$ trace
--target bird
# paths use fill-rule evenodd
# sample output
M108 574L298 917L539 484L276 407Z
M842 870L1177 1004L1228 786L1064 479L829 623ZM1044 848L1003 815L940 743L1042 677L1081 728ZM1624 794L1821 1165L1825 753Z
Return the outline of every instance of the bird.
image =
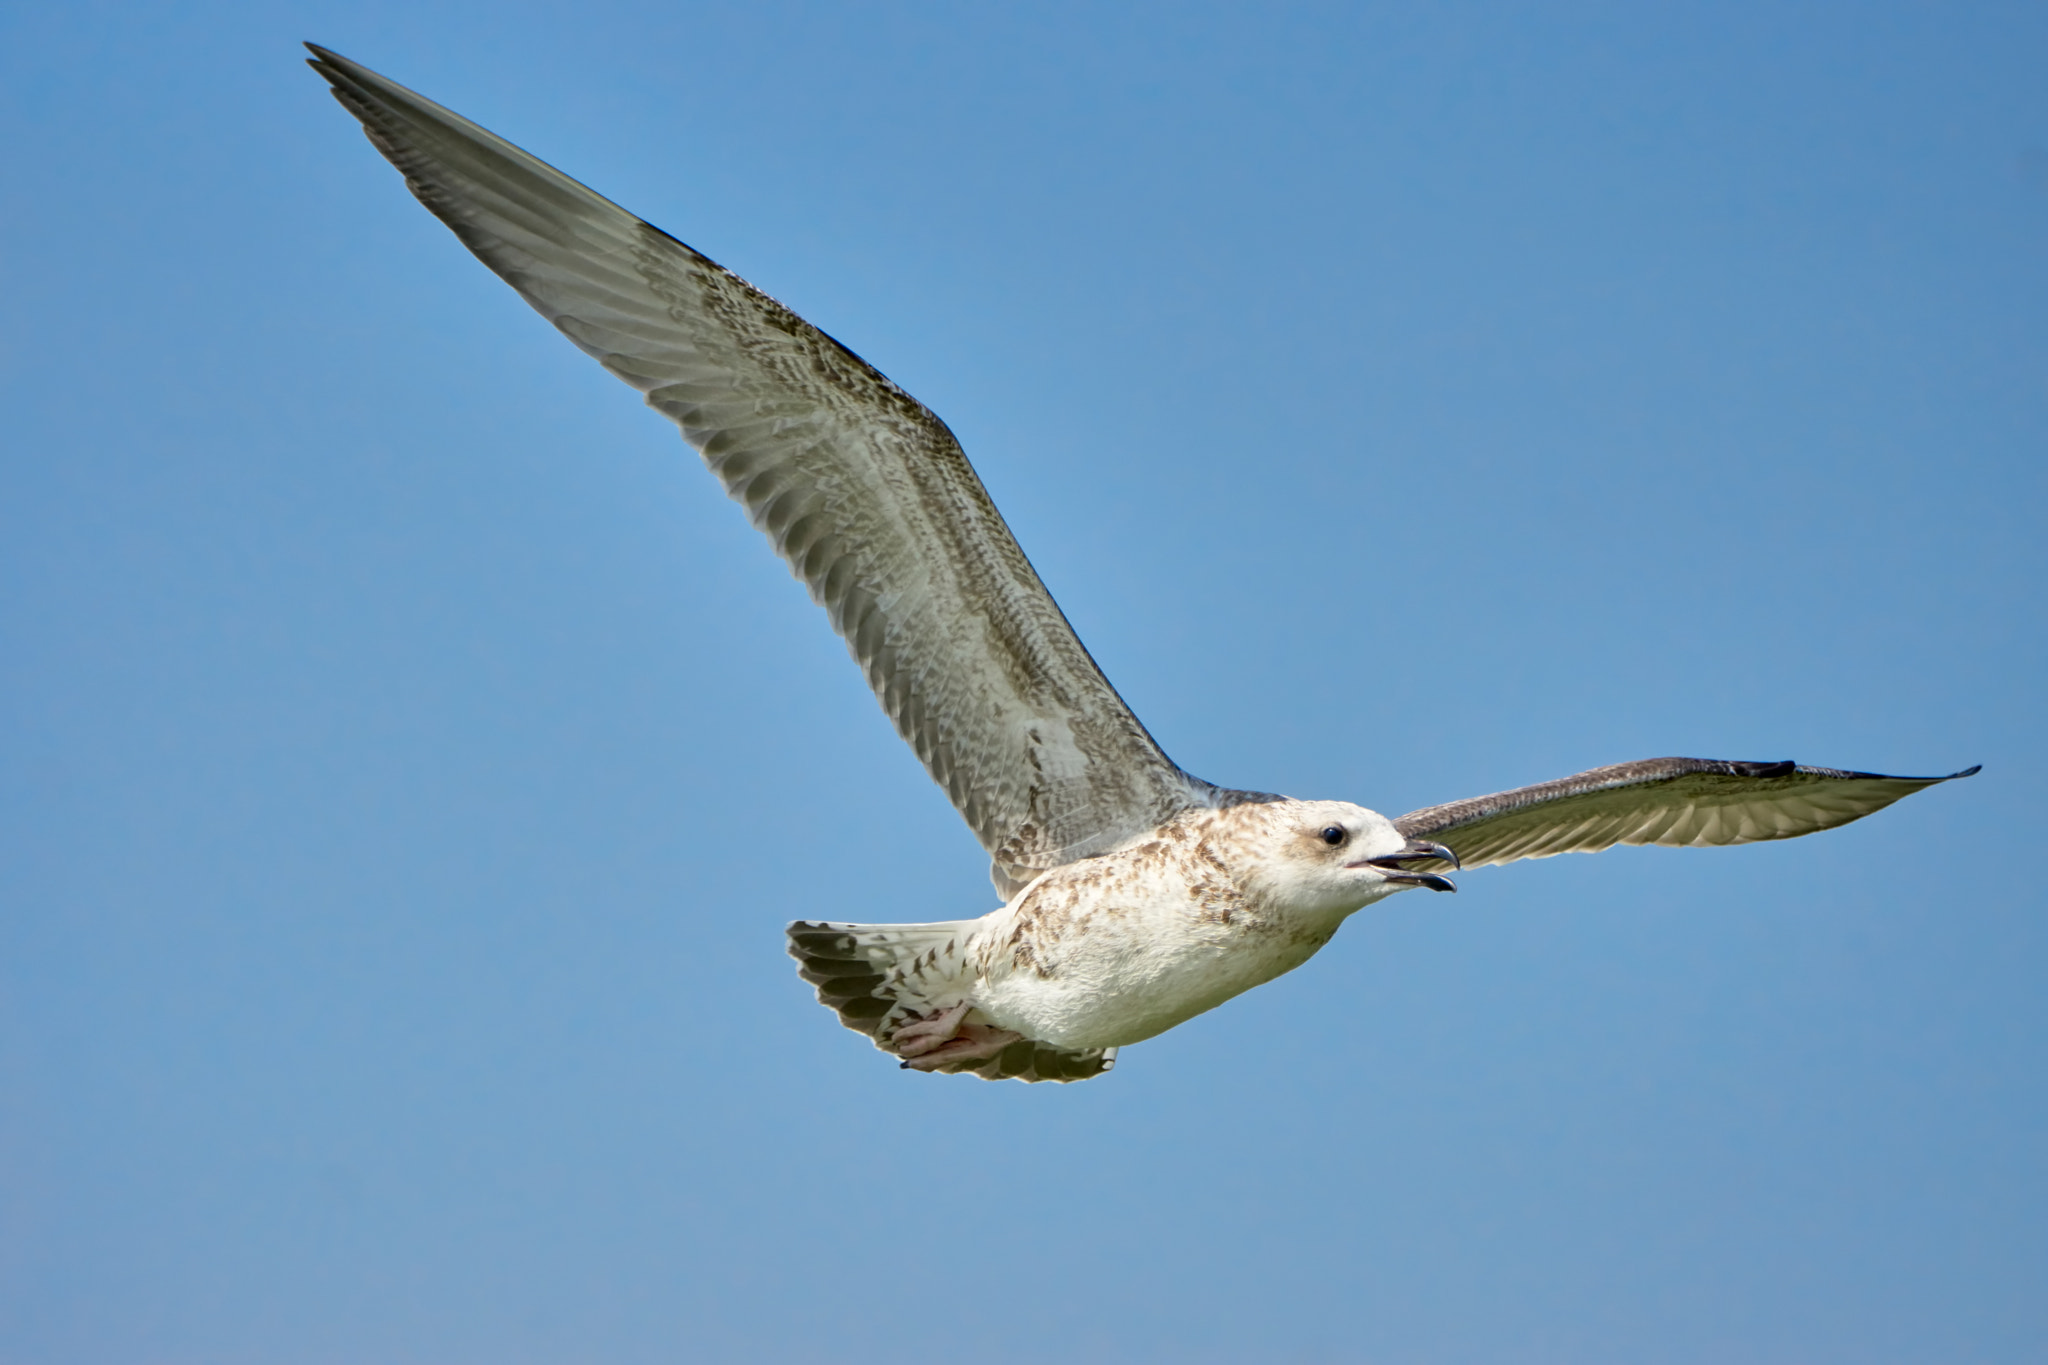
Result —
M1976 767L1939 777L1901 777L1780 762L1663 758L1600 767L1560 779L1388 817L1361 805L1216 786L1178 768L1114 690L1040 580L950 430L935 414L843 345L737 275L502 138L351 60L309 42L310 64L426 208L560 332L667 416L827 614L888 716L987 852L999 908L973 918L897 925L795 920L784 932L800 976L841 1021L912 1072L1071 1083L1110 1071L1120 1048L1153 1037L1307 962L1353 914L1400 891L1456 891L1446 872L1624 845L1717 846L1796 837L1845 824Z

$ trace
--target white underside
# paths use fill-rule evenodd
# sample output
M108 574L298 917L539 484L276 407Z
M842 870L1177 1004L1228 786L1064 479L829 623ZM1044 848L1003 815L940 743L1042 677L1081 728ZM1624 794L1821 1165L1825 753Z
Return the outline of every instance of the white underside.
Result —
M1133 931L1128 920L1090 926L1066 937L1055 976L1043 977L1029 967L995 970L969 993L977 1006L994 1024L1068 1049L1119 1047L1150 1038L1304 963L1333 935L1343 916L1337 916L1319 937L1177 924L1159 925L1157 936ZM988 918L997 936L1007 928L1000 911Z

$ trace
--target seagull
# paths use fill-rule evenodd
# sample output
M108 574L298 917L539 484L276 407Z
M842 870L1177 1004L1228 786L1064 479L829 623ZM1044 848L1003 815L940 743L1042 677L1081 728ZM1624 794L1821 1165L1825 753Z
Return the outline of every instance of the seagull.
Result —
M1000 908L977 918L913 924L790 923L787 948L822 1003L908 1070L1066 1083L1108 1072L1120 1047L1153 1037L1309 960L1353 913L1404 890L1455 891L1446 871L1625 845L1720 846L1800 836L1855 821L1929 785L1971 775L1900 777L1776 762L1661 757L1388 817L1360 805L1213 786L1173 764L1105 678L1030 565L951 432L938 417L850 350L735 274L482 127L329 50L310 43L311 64L424 206L556 328L670 419L830 617L888 716L987 851Z

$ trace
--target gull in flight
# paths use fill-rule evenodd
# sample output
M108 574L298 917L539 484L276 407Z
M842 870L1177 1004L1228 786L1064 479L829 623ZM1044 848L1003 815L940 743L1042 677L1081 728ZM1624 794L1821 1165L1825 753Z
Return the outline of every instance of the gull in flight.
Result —
M1895 777L1778 762L1662 758L1603 767L1550 782L1388 817L1358 805L1217 787L1176 767L1112 688L1043 586L945 423L859 357L732 272L490 132L337 54L309 44L313 66L422 203L549 322L671 420L827 613L892 721L988 852L1001 907L979 918L915 924L792 923L787 946L823 1003L908 1069L1030 1081L1082 1080L1111 1069L1118 1047L1149 1038L1306 962L1361 908L1410 888L1455 891L1445 871L1624 845L1713 846L1794 837L1848 823L1949 777Z

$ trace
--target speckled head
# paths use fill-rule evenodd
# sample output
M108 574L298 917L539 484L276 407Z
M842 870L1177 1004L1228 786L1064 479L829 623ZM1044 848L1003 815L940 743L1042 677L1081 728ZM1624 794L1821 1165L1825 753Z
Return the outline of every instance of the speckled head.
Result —
M1406 863L1435 858L1456 864L1455 855L1440 845L1407 839L1384 815L1347 802L1284 800L1242 810L1242 828L1237 832L1247 886L1271 903L1301 912L1347 914L1395 892L1419 886L1438 891L1455 891L1455 885L1444 876L1406 871Z

